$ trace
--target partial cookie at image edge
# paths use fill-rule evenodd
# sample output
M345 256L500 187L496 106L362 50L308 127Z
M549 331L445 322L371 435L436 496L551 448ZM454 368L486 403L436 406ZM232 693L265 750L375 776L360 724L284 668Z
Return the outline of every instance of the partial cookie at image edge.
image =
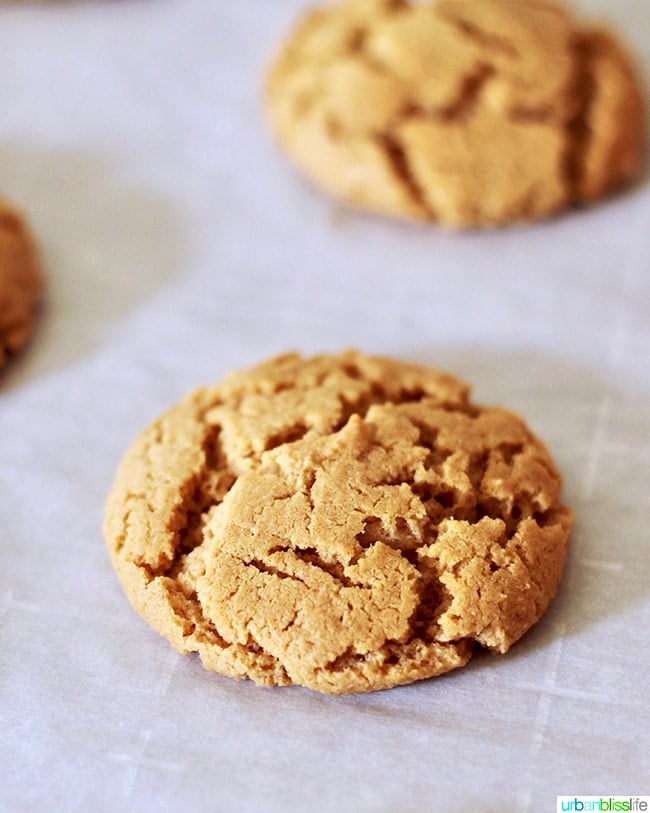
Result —
M44 283L39 254L34 238L23 215L3 201L0 201L0 370L24 347L32 336L42 299Z

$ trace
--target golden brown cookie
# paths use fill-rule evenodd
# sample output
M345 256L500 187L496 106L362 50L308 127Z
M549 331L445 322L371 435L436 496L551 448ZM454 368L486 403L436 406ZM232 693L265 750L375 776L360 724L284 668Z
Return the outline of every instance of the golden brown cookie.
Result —
M308 12L272 64L267 87L267 104L274 135L298 168L317 185L344 202L391 216L434 221L453 227L490 226L543 218L574 204L596 200L637 175L642 165L644 111L638 84L626 53L609 33L582 27L559 5L549 0L350 0Z
M503 653L544 613L559 584L572 522L571 512L559 503L560 477L545 448L512 412L470 404L467 385L436 370L350 351L337 356L282 356L230 376L216 386L197 390L157 420L138 438L121 463L107 503L104 531L115 570L134 608L182 653L197 651L207 669L268 685L300 684L327 693L367 692L431 677L464 665L478 646Z
M32 332L37 307L41 296L42 282L36 250L27 226L19 214L0 200L0 369L27 340Z

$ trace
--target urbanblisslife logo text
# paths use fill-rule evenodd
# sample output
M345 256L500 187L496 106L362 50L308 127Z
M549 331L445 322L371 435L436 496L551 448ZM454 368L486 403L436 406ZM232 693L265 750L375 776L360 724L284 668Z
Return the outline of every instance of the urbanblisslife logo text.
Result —
M617 813L621 811L632 813L650 811L650 796L557 796L557 813L588 813L595 811L610 813Z

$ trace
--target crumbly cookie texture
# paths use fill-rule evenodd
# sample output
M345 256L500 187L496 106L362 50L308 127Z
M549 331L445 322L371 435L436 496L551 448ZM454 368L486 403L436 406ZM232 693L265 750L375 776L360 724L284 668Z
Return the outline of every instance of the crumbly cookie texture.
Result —
M25 344L32 332L36 313L42 290L42 279L36 250L28 229L22 217L6 204L0 201L0 369L16 351Z
M400 218L437 221L450 227L481 227L544 218L566 207L599 199L640 173L644 148L644 112L638 82L625 51L607 31L580 27L562 6L548 0L349 0L309 12L274 60L267 82L267 102L271 125L280 144L303 174L336 198L350 204Z
M430 368L352 352L306 359L290 353L226 378L221 384L196 391L153 423L135 442L122 461L107 503L104 531L115 570L134 608L182 653L196 651L207 668L235 678L248 677L263 685L299 684L327 693L363 692L395 686L438 675L467 663L477 645L503 654L544 613L560 581L572 520L571 512L559 503L560 478L546 450L517 416L503 410L471 405L466 384Z

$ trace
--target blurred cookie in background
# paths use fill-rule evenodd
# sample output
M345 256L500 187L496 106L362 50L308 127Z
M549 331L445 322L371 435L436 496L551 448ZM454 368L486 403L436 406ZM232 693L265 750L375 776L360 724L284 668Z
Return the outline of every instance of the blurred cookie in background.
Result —
M0 368L4 367L7 362L27 341L32 333L42 293L43 284L36 247L28 227L22 216L5 202L0 201Z
M564 7L549 0L442 0L418 3L407 0L348 0L309 12L285 42L272 65L267 82L267 104L272 130L288 156L304 175L339 201L386 215L459 227L499 226L544 218L571 206L599 200L640 173L644 149L644 109L638 80L624 47L608 31L581 26Z

